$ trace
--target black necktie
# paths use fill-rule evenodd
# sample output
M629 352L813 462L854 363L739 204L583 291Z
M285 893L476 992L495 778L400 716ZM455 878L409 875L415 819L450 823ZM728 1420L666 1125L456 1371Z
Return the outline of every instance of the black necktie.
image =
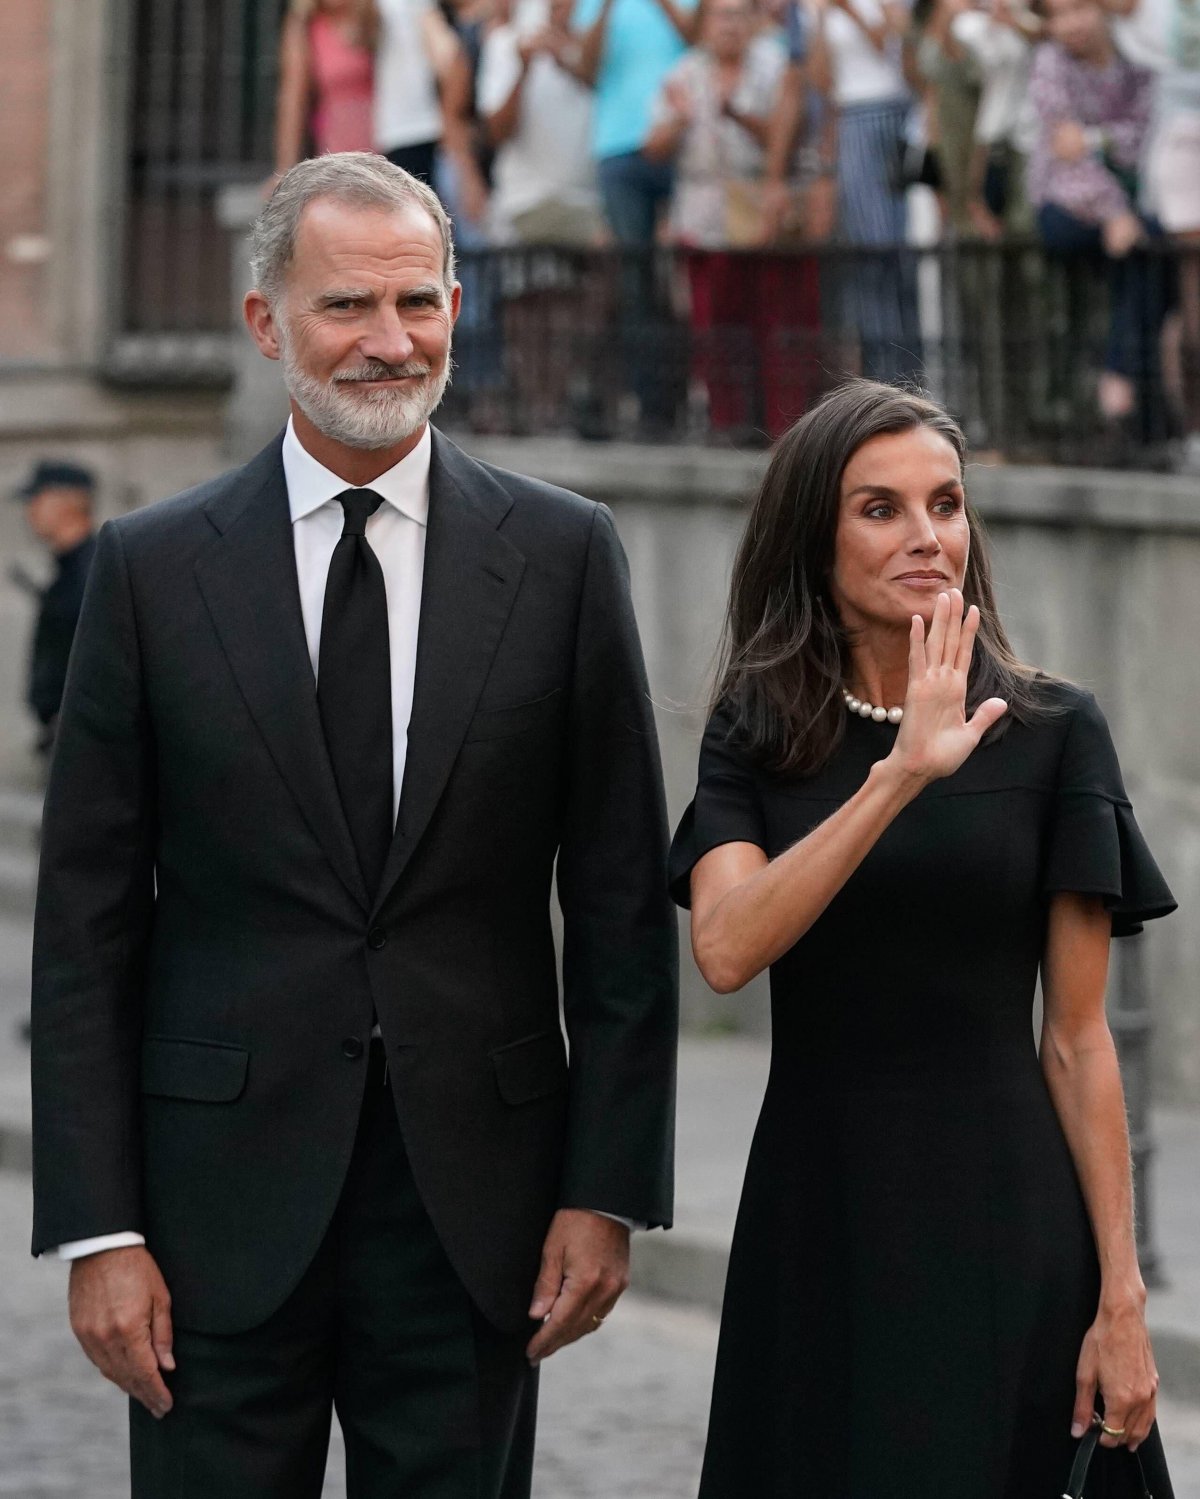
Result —
M344 510L344 529L331 558L324 597L317 683L318 707L339 793L370 896L376 895L393 831L393 763L389 637L386 590L382 568L364 533L367 519L382 502L382 497L369 489L349 489L337 497Z

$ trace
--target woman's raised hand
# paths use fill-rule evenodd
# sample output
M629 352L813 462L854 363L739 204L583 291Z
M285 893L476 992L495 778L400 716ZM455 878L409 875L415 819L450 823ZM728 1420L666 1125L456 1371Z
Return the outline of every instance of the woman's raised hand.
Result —
M892 756L906 773L927 782L954 774L1007 709L1005 701L994 697L980 704L969 720L965 717L969 671L981 615L974 604L964 611L964 595L956 589L938 596L927 637L922 616L913 615L909 646L909 674L903 717Z

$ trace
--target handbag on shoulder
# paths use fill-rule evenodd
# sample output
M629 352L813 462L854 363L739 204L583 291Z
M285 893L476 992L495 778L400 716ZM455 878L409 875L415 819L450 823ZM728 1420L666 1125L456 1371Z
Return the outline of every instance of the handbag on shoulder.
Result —
M1087 1482L1101 1434L1098 1417L1095 1425L1081 1438L1062 1499L1089 1499ZM1119 1461L1123 1459L1131 1465L1136 1465L1138 1499L1153 1499L1147 1483L1140 1456L1126 1448L1118 1448L1111 1451L1103 1450L1104 1459Z

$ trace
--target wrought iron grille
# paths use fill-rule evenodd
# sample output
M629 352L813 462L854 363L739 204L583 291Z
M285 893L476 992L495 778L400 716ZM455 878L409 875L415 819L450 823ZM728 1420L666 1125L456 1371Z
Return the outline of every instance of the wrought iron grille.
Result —
M118 187L120 230L115 248L116 279L108 373L114 377L186 383L227 378L230 281L229 241L217 221L216 196L223 185L265 177L271 163L278 38L284 0L124 0L124 172Z

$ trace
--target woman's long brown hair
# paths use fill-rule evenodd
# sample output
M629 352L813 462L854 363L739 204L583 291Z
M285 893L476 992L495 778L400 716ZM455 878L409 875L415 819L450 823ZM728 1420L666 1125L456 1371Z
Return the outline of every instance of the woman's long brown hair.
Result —
M956 422L937 404L915 393L856 378L829 393L778 440L757 494L735 560L714 698L730 715L732 737L768 769L796 775L811 775L828 761L844 736L847 715L841 692L851 667L850 639L829 592L844 468L857 450L874 437L928 427L946 438L964 464L967 440ZM968 712L990 696L1002 697L1009 709L988 737L1000 737L1011 720L1029 722L1047 711L1034 684L1039 673L1016 658L997 612L988 545L980 517L968 501L965 510L971 541L963 590L966 603L979 606L980 624L968 686Z

